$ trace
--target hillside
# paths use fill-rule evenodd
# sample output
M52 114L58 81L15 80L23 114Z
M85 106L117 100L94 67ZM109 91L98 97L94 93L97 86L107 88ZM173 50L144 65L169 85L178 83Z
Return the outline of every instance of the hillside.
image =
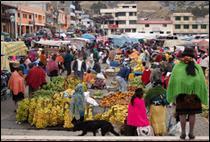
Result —
M191 7L195 7L203 5L206 7L204 8L209 8L209 2L207 1L179 1L181 2L175 1L100 1L100 2L105 4L108 8L113 8L117 6L117 4L122 3L135 3L137 4L138 12L138 17L141 18L146 18L144 17L151 18L163 18L170 17L170 14L177 10L182 9L186 10L185 9L190 6ZM95 14L91 8L90 8L93 3L97 3L99 1L81 1L80 4L82 8L83 9L91 15Z

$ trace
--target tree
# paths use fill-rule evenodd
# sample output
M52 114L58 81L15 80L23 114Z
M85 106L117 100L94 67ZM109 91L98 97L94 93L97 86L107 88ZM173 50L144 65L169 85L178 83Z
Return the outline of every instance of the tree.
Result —
M94 13L99 14L100 13L100 9L107 8L106 4L102 3L103 2L99 2L97 3L93 3L90 8L93 9Z

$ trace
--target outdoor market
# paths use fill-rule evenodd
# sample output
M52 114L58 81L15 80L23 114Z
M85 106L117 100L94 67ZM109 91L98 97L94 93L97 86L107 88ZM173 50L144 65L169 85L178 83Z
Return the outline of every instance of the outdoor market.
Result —
M205 80L206 89L203 90L206 96L200 96L205 105L202 105L202 115L207 118L209 117L207 102L207 92L209 69L208 63L209 53L208 39L196 40L170 39L169 35L165 35L165 39L153 34L131 34L104 36L87 33L79 37L69 38L62 40L52 40L42 38L39 40L32 40L28 48L23 41L2 42L1 51L1 87L6 89L1 89L1 100L5 100L12 95L17 108L14 108L16 113L16 120L18 124L28 123L33 127L40 129L51 127L63 127L63 129L73 129L76 122L91 120L106 120L119 129L121 135L129 135L133 136L138 135L133 131L135 128L126 126L130 119L129 113L134 113L128 107L132 99L136 97L138 90L142 94L145 101L145 110L140 110L147 117L140 115L141 119L145 121L140 123L145 123L149 122L153 132L149 131L150 135L160 136L169 135L177 135L169 127L166 116L167 107L175 105L169 98L166 93L169 85L170 87L170 78L173 73L173 67L183 61L183 53L186 47L190 47L189 50L193 49L194 61L198 64L202 67L202 73ZM25 94L26 85L28 88L28 94ZM172 117L177 118L175 111ZM13 82L17 79L18 82Z

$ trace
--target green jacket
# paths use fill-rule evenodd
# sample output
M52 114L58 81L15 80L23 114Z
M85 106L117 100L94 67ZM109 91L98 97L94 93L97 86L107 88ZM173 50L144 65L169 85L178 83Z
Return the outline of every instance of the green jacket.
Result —
M172 73L169 82L167 92L167 101L170 103L175 102L178 95L183 93L186 94L190 95L193 94L197 95L200 99L202 103L203 104L207 105L208 103L208 91L203 72L201 67L199 66L201 65L195 64L196 68L197 66L196 72L196 76L187 75L186 70L187 64L180 62L180 63L175 65L172 71Z

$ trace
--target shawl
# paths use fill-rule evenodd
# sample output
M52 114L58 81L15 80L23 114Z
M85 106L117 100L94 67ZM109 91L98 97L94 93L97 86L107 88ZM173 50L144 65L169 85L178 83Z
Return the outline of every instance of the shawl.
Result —
M89 83L95 79L94 75L91 73L86 73L84 76L84 82L85 82Z
M46 69L47 69L47 73L50 74L50 72L54 71L55 70L59 71L57 70L59 70L58 65L56 61L55 61L52 60L48 62Z
M45 54L41 54L40 57L40 62L42 62L45 66L47 63L47 59Z
M146 106L150 106L150 100L151 100L156 96L160 95L165 96L166 95L166 91L163 87L158 85L158 86L152 88L148 90L148 91L145 96L144 101L145 99Z
M26 78L27 84L33 88L34 89L38 89L42 84L46 83L46 78L45 78L46 76L44 70L40 67L33 67L29 72L27 77Z
M84 116L85 108L85 99L84 95L83 86L82 84L78 84L75 89L75 91L72 97L70 106L70 110L72 114L76 119L77 120L79 120L81 116Z
M208 93L207 86L205 82L205 78L201 67L199 66L201 65L195 64L196 68L197 66L196 72L196 76L187 75L186 71L185 70L187 66L187 64L181 62L177 64L176 64L173 69L172 72L169 82L167 90L167 99L169 103L174 102L175 102L176 97L180 94L184 93L189 95L194 94L198 96L203 104L207 105L208 103Z
M14 95L16 95L21 92L24 94L25 92L24 78L20 75L19 74L17 71L14 71L11 76L8 83L8 88L12 91Z
M62 55L58 55L56 58L56 62L60 63L64 63L64 57L63 59Z

